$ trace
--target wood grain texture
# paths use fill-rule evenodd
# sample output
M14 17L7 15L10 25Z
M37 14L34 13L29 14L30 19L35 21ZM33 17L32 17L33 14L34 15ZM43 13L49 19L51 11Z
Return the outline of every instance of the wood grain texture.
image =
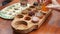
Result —
M33 31L27 34L60 34L60 11L53 10L52 14L47 18L47 19L41 26L38 30ZM13 20L7 20L0 18L0 34L13 34L13 31L11 27L11 21ZM1 9L14 3L19 2L18 0L13 0L12 2L4 6L0 7L0 9ZM60 1L59 0L59 2L60 2Z

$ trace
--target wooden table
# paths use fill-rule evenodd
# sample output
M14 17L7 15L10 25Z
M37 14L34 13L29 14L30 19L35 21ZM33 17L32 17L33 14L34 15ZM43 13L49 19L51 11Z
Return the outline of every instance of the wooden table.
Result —
M38 30L33 31L30 33L28 34L60 34L60 11L53 10L52 14L51 14L47 19L41 26ZM11 21L13 20L7 20L0 18L0 34L14 34L13 31L11 27ZM0 7L0 9L1 9L14 3L19 2L18 0L13 0L12 2L4 6Z

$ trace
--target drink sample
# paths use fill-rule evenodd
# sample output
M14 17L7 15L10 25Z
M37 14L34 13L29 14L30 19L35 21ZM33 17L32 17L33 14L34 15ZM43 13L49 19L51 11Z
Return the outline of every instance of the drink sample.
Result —
M37 0L38 3L42 3L43 1L43 3L47 0Z
M27 4L28 0L20 0L21 7L22 6L24 6L22 7L27 6Z
M45 4L46 0L37 0L37 1L40 5Z

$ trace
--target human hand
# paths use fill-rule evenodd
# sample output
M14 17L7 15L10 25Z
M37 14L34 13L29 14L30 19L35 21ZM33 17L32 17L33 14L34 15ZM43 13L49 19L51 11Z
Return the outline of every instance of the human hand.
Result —
M49 8L56 9L60 10L60 6L58 2L56 0L52 0L52 4L47 5L46 7Z

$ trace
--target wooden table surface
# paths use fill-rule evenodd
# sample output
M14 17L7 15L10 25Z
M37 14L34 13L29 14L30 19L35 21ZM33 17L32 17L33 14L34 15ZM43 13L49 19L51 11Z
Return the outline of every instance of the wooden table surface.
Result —
M33 31L30 33L28 34L60 34L60 11L53 10L52 14L47 18L47 19L41 26L38 30ZM11 26L11 21L13 20L7 20L0 18L0 34L14 34L12 29ZM18 0L13 0L13 1L6 5L1 7L0 8L1 9L14 3L19 2Z

